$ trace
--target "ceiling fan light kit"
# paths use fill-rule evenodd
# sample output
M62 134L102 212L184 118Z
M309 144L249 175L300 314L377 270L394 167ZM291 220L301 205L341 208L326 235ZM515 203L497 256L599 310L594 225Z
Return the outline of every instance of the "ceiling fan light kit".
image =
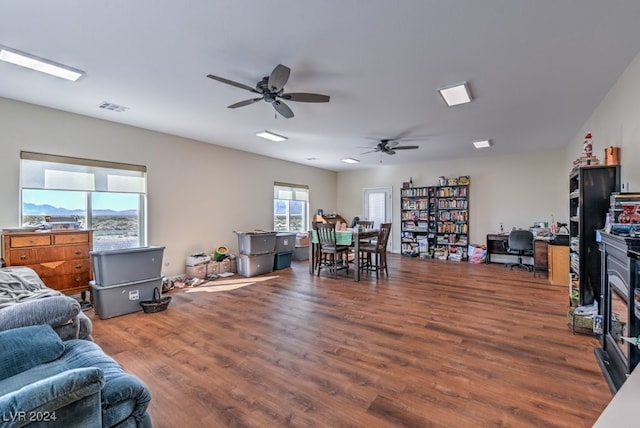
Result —
M294 114L290 107L281 100L298 102L317 103L329 102L330 97L326 95L311 93L284 93L284 87L289 79L291 71L289 67L279 64L273 70L269 76L265 76L256 84L255 89L247 85L221 77L210 74L207 77L238 88L246 90L257 95L257 97L238 102L227 106L232 109L249 105L257 102L263 100L272 104L277 113L286 118L293 118Z
M461 104L468 103L472 100L472 98L466 81L461 83L438 89L439 92L446 104L450 107Z
M393 139L382 139L377 145L370 150L360 154L362 155L377 152L384 153L388 155L395 155L397 150L411 150L420 148L416 145L407 145L403 146L399 145L400 141Z

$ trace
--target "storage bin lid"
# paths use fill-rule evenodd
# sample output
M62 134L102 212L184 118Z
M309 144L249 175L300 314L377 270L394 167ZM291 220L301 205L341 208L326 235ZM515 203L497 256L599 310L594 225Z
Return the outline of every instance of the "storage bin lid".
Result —
M276 235L275 231L255 230L251 230L253 231L235 231L233 232L239 235Z
M121 249L108 250L96 251L91 251L90 254L93 255L102 255L123 254L136 253L140 252L153 251L163 250L166 248L163 246L148 246L144 247L140 247Z

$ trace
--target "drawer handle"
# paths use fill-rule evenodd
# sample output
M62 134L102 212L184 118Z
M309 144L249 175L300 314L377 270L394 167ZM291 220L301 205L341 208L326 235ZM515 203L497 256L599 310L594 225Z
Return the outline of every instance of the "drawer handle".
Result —
M81 253L81 251L77 250L76 249L75 255L80 255Z
M78 283L79 283L83 280L79 277L78 277L74 280Z
M77 269L81 269L82 267L82 265L80 264L78 264L74 267Z
M25 255L21 255L20 258L22 260L27 260L28 257Z

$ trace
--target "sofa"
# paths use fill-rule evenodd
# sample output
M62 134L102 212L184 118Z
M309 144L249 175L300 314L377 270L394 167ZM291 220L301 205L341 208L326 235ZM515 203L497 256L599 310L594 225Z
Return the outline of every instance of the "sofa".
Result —
M2 415L0 427L44 426L57 427L151 427L151 419L146 411L151 398L147 388L139 379L125 372L115 360L105 354L99 346L93 342L81 339L62 340L49 324L8 329L0 333L0 411Z
M11 267L0 269L0 428L28 426L69 427L151 427L152 423L147 411L151 397L147 386L138 378L125 372L119 364L91 340L92 322L81 310L79 303L74 299L47 288L32 269Z
M32 268L20 267L8 267L0 269L0 331L25 326L45 324L50 324L63 340L82 338L83 339L91 339L92 321L81 311L81 307L77 300L47 287Z

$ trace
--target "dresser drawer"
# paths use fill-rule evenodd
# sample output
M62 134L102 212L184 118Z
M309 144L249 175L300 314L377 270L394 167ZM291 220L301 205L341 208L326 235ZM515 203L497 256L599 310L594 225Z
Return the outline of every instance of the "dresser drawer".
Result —
M23 248L21 249L9 250L7 260L6 260L9 266L24 266L33 264L38 263L35 251L31 248Z
M52 244L52 239L51 235L34 235L36 234L28 236L10 236L9 240L11 248L18 248L40 246L47 246Z
M34 269L46 284L45 278L52 277L58 275L67 275L84 273L88 273L90 270L90 263L88 259L84 260L56 261L53 262L43 263L29 266Z
M83 244L78 245L71 245L64 247L63 255L63 259L67 260L82 259L90 259L90 246Z
M53 244L58 245L67 244L84 243L88 243L89 235L86 233L66 233L64 234L54 234L53 237L54 241Z
M70 294L76 292L85 291L89 288L88 284L90 280L89 272L83 272L83 273L59 275L43 278L43 282L49 287L57 290L61 292Z

